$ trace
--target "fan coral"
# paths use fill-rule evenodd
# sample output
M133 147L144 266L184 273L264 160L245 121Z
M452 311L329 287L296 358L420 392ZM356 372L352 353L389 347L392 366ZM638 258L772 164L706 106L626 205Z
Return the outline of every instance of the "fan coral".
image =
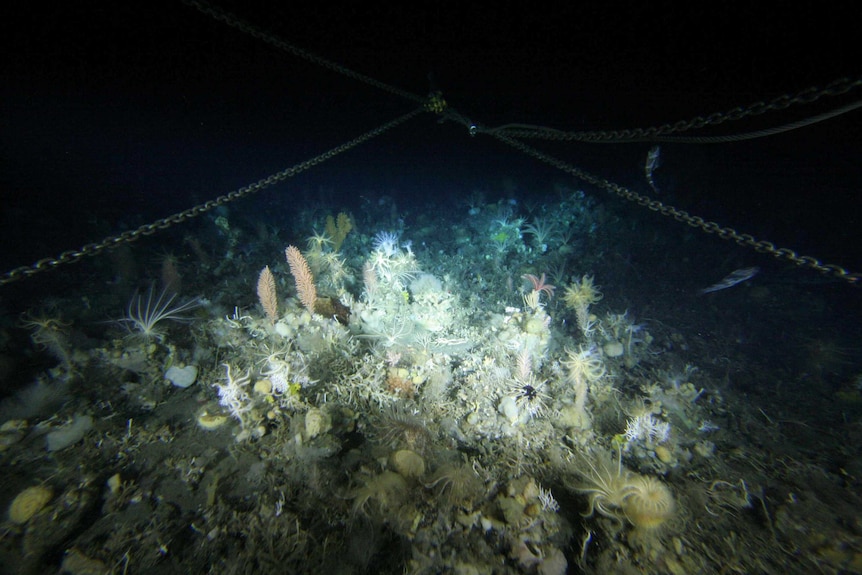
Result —
M337 219L330 215L327 216L325 225L326 227L326 233L328 237L332 238L333 251L339 251L342 244L348 233L354 228L350 216L346 213L342 212L338 214Z

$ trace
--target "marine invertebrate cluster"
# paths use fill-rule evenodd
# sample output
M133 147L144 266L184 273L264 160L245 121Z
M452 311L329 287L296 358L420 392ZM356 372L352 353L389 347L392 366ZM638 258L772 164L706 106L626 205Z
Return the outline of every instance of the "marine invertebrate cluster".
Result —
M302 272L318 291L341 298L315 297L313 314L293 301L279 309L274 287L288 279L284 264L267 271L257 290L269 323L242 310L250 305L249 279L201 268L197 285L218 285L212 316L234 307L233 316L213 317L176 345L139 345L124 351L116 339L88 357L104 358L109 370L95 364L84 373L103 398L92 410L107 433L79 444L81 455L102 462L106 445L130 462L133 449L148 449L134 460L142 485L169 486L143 495L154 508L177 492L163 472L176 473L191 490L179 501L184 513L169 512L194 541L201 563L231 567L219 553L265 554L237 517L257 517L262 535L291 523L318 539L332 563L305 561L329 572L354 542L353 534L366 531L382 543L363 547L380 573L379 559L387 554L412 562L400 570L435 572L479 571L565 573L561 547L574 559L581 534L581 570L607 572L614 561L627 557L645 572L707 572L699 554L721 531L707 528L689 538L652 537L690 497L690 525L748 495L744 485L713 483L699 501L687 483L701 471L721 467L722 451L699 435L713 428L704 417L720 418L728 440L735 429L724 423L727 409L705 373L697 388L689 381L692 367L674 378L663 374L688 358L669 326L656 325L661 353L647 354L648 334L626 314L591 308L603 297L590 276L572 278L554 241L546 257L539 223L520 241L520 219L499 221L497 243L512 242L505 263L481 240L488 223L476 221L450 239L422 219L415 222L416 256L397 233L379 233L373 243L361 230L337 252L330 229L309 239ZM152 289L129 304L128 327L158 334L178 303ZM154 410L177 401L154 421L174 421L180 408L195 414L198 427L166 424L149 443L128 416L146 417L126 408L133 393ZM87 551L140 572L150 566L131 561L119 529L117 550L106 549L101 526L94 535L80 532ZM77 334L55 319L32 320L35 342L74 350ZM161 373L195 361L206 387L184 392L162 385ZM253 441L231 450L238 457L222 458L218 449L177 454L177 465L161 465L164 452L232 441L228 429ZM26 421L0 435L7 461L26 461ZM555 292L550 276L578 315L583 334L565 324L561 306L547 304ZM565 448L586 450L609 445L620 451L631 472L612 454L585 455L573 471ZM566 215L550 224L569 231L585 228ZM321 311L322 301L349 303L346 313ZM591 520L570 523L572 506L595 517ZM598 544L589 545L598 527L612 532ZM369 214L358 212L361 229L376 225ZM527 295L521 308L511 306L520 286ZM654 374L630 368L641 357ZM763 526L738 529L739 541ZM26 528L47 522L49 514L41 513ZM158 541L159 530L147 526L146 536ZM162 556L140 545L153 563ZM577 265L600 265L586 255ZM273 233L265 246L283 245ZM285 543L274 536L270 543L279 550ZM129 421L125 435L115 423ZM662 546L643 549L649 539ZM661 477L672 472L673 486ZM351 279L361 271L364 284ZM631 397L639 386L643 399ZM180 545L169 550L180 558ZM696 548L695 535L706 537Z

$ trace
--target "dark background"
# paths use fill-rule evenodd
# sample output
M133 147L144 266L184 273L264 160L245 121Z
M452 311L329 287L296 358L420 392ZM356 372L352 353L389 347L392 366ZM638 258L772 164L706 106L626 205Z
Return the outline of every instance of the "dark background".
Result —
M160 218L257 180L335 146L414 108L415 104L298 59L178 2L18 4L1 9L3 46L0 121L0 263L3 271ZM231 2L219 6L292 44L388 84L422 95L430 91L429 72L451 106L487 127L512 122L548 125L562 130L598 130L646 127L726 110L861 74L857 55L861 10L853 5L752 3L572 2L559 6L467 6L444 3L275 3ZM826 122L765 139L725 145L662 145L663 165L657 173L664 200L708 218L840 265L862 271L860 221L860 110ZM455 198L482 188L492 200L506 178L518 182L520 199L547 192L551 183L570 180L486 136L469 137L462 127L425 114L394 131L262 194L298 200L321 188L331 189L353 210L358 196L369 191L394 195L402 201ZM650 144L565 144L530 141L573 164L646 194L642 164ZM746 132L804 118L862 98L862 89L846 95L722 126L708 133Z

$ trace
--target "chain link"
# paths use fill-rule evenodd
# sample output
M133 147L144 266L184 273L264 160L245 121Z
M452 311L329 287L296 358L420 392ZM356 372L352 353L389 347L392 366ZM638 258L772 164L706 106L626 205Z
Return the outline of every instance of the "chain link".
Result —
M350 69L312 53L292 45L276 36L240 19L232 14L209 4L203 0L183 0L183 3L214 19L266 43L282 51L327 69L384 91L421 104L426 103L426 98L385 83Z
M94 256L114 247L131 242L196 217L226 203L240 199L302 172L360 144L410 119L421 112L428 111L440 114L446 109L446 102L438 91L423 97L379 81L299 48L202 0L182 0L185 4L221 22L287 53L345 76L419 104L421 108L405 115L318 156L239 189L199 205L115 236L105 238L100 242L87 244L76 250L68 250L55 257L43 258L29 266L21 266L0 275L0 286L67 264L73 263L90 256Z
M862 77L853 79L841 78L822 88L810 87L793 95L781 95L767 103L761 101L744 106L739 106L725 112L716 112L708 115L647 128L601 131L568 132L545 127L510 124L485 130L493 135L500 133L513 138L530 138L563 141L579 141L597 143L613 143L662 140L662 136L667 136L705 127L718 125L728 122L763 114L769 111L783 110L792 106L812 103L824 97L841 95L862 87ZM847 109L855 109L851 104ZM825 113L824 117L831 116Z
M814 257L801 255L788 248L779 247L771 242L757 239L753 236L691 214L685 211L633 191L600 177L595 176L501 133L491 133L494 137L526 154L580 179L614 194L624 199L703 231L708 234L714 234L724 240L731 241L739 245L749 247L761 253L767 253L780 260L788 261L798 266L813 269L825 275L830 275L854 285L862 283L862 274L850 272L843 267L822 262Z
M104 239L100 242L87 244L76 250L65 251L55 257L41 259L29 266L18 267L0 275L0 286L67 264L74 263L86 257L97 255L107 250L133 242L142 237L148 236L206 213L220 206L248 196L305 171L361 144L403 123L426 110L422 107L395 119L319 155L246 186L180 212L141 226Z
M667 135L741 119L816 101L825 96L841 95L862 86L862 78L853 79L841 78L823 88L812 87L792 95L781 95L768 103L760 102L683 121L642 129L583 132L568 132L537 126L511 124L491 129L482 128L449 108L439 91L423 97L379 81L294 46L263 30L201 0L183 0L184 3L213 18L285 52L358 81L420 104L420 108L311 159L204 203L129 231L83 246L77 250L68 250L53 258L43 258L31 265L19 267L0 275L1 286L65 264L70 264L183 222L208 212L219 206L257 192L311 168L380 134L408 120L423 111L430 111L468 126L472 135L483 131L524 153L631 202L719 237L773 256L844 280L854 285L862 281L862 274L852 273L837 265L824 263L810 256L799 255L794 251L737 231L642 195L602 178L592 175L514 139L518 137L591 142L610 142L655 140Z

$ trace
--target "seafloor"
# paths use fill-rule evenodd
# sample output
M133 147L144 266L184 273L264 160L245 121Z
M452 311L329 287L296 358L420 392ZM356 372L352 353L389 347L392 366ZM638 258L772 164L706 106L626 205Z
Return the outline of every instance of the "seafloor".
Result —
M51 274L65 273L62 289L32 296L25 310L3 301L0 366L6 396L0 409L3 518L0 563L8 573L219 573L457 573L842 573L862 571L862 523L860 510L862 382L858 326L843 307L850 286L708 237L659 216L562 186L532 194L478 192L457 205L423 205L369 192L359 210L308 197L291 219L255 218L261 211L235 205L84 262L22 281L51 285ZM288 244L301 248L317 298L310 302L306 277L302 302L284 255ZM726 290L699 293L735 270L758 266L759 274ZM259 280L266 265L273 278Z

